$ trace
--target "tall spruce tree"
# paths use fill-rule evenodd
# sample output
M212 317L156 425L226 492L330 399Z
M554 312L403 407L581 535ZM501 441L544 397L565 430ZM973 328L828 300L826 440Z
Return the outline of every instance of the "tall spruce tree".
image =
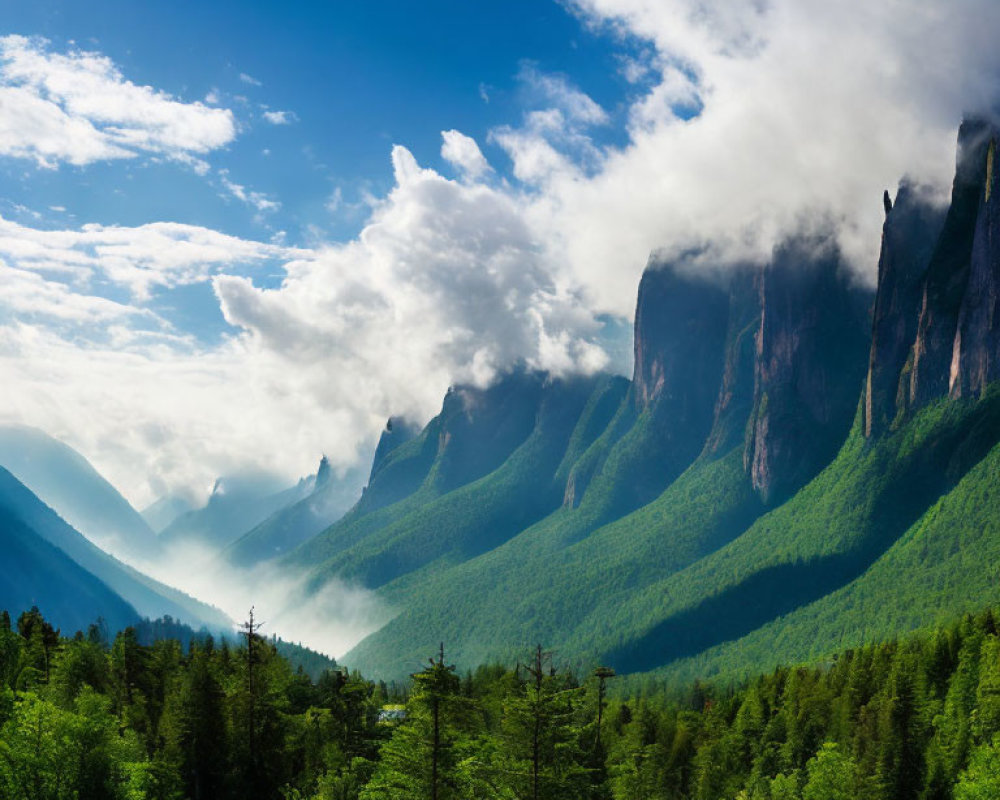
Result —
M411 697L406 706L406 718L380 750L380 761L372 779L360 796L364 800L459 800L462 796L463 776L459 768L458 749L461 741L469 732L474 714L471 702L460 694L461 683L453 665L445 664L443 644L437 658L431 659L428 667L412 676L413 684Z

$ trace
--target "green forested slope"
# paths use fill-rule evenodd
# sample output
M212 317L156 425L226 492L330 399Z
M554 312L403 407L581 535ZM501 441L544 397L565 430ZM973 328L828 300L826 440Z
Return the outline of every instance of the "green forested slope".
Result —
M595 380L577 380L550 387L541 405L533 432L494 472L425 503L399 503L413 508L370 534L353 546L326 561L314 574L316 581L335 575L376 587L440 561L442 566L465 561L492 549L558 507L563 498L563 483L556 474L575 430L589 428L594 394L600 397L609 391L606 384L619 382L601 378L595 390ZM382 509L385 517L394 507Z
M83 568L63 552L40 536L7 510L0 507L0 606L15 608L39 607L55 624L68 630L84 629L101 616L113 630L137 623L139 615L134 608L98 578Z
M149 638L146 628L126 629L108 641L96 625L72 639L61 635L34 609L15 618L0 610L0 796L14 798L285 800L507 800L526 797L603 800L991 800L1000 794L1000 641L996 612L988 610L937 627L921 635L838 652L823 665L775 668L732 687L700 683L669 687L569 669L561 656L539 647L519 654L519 666L481 665L462 674L440 652L404 685L388 687L329 666L313 676L294 669L278 647L255 635L241 647L203 637Z
M974 466L951 491L938 499L867 571L846 586L775 621L746 636L666 668L662 674L677 678L695 675L710 677L720 675L730 679L777 664L810 661L829 656L832 652L866 642L882 640L918 628L937 625L1000 599L1000 445L996 445L983 460Z
M639 588L694 561L742 531L763 507L748 487L738 450L720 459L698 461L651 504L580 539L574 534L582 528L576 517L587 510L563 508L495 550L434 577L406 579L384 587L386 597L407 605L399 617L368 638L350 654L350 662L392 674L433 644L432 638L442 635L464 664L511 653L511 647L529 647L533 636L566 650L578 652L593 639L579 625L591 612L626 601Z
M0 467L0 513L7 522L17 521L55 547L89 573L98 579L144 617L155 618L167 615L198 628L205 626L212 630L227 630L232 622L220 611L154 579L123 563L103 551L70 526L7 471ZM58 582L48 585L54 594L61 592Z
M738 448L720 459L701 458L652 503L577 540L575 516L587 508L562 509L495 550L436 576L412 578L385 586L384 595L407 605L397 618L361 643L348 657L349 663L394 675L442 637L464 663L510 654L512 643L527 647L529 636L550 643L568 657L589 654L634 672L653 669L706 652L713 658L685 662L685 678L705 669L741 670L765 661L800 659L869 638L842 637L836 619L850 619L836 603L842 589L863 575L872 604L884 593L884 606L865 630L878 637L938 620L933 591L919 601L878 587L909 586L909 564L898 561L912 525L931 516L939 548L953 547L957 518L979 501L979 516L967 514L969 530L984 530L975 520L988 518L1000 505L982 492L991 457L981 460L1000 436L1000 392L992 391L980 401L939 401L882 439L866 440L856 427L832 464L786 503L754 521L765 509L747 484ZM991 596L979 590L994 572L989 546L970 541L963 557L980 571L973 581L954 580L944 616L953 615ZM961 508L949 522L935 502L944 495L942 508ZM812 603L827 615L824 625L812 618ZM947 562L937 554L928 563L941 570ZM787 615L779 634L768 624ZM772 635L790 644L776 648ZM735 640L733 647L713 649Z
M734 542L683 571L654 584L593 622L593 627L604 626L608 639L618 638L620 643L605 650L607 660L630 663L635 670L651 669L739 637L776 618L824 596L858 577L901 537L941 495L951 490L1000 438L1000 392L992 391L980 402L941 401L917 414L910 422L881 439L865 440L856 427L835 461L787 503L763 517Z

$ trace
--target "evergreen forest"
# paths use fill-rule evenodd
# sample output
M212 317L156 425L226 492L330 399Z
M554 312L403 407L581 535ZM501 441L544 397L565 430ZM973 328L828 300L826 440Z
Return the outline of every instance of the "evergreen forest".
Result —
M202 635L143 644L137 628L126 628L108 642L100 624L66 638L34 608L16 618L0 613L0 797L4 800L190 800L244 798L267 800L549 800L721 800L968 800L1000 797L1000 616L992 609L904 639L842 652L824 664L780 668L738 686L694 683L684 689L643 678L617 678L608 667L575 673L540 646L513 665L484 665L461 674L449 663L444 645L407 682L387 685L333 666L312 679L262 636L251 615L239 644Z

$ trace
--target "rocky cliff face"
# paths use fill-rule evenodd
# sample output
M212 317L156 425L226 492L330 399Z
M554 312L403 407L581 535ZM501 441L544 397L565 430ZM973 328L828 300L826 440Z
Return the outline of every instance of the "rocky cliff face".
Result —
M969 282L973 245L985 193L986 162L991 139L991 126L983 120L966 120L959 130L959 150L951 203L927 270L924 282L919 320L913 349L910 381L909 404L914 407L922 406L935 399L947 395L957 376L957 362L953 373L956 349L959 320Z
M625 413L618 417L617 445L608 452L595 486L609 497L608 510L623 514L652 500L698 456L711 429L715 404L723 374L729 311L728 289L720 279L710 278L690 265L654 263L645 271L639 288L635 321L635 359L633 384ZM576 480L576 488L587 484Z
M999 129L984 118L964 121L959 131L956 170L950 205L945 212L932 208L904 184L885 222L864 409L865 436L877 436L906 414L939 398L975 396L1000 375L1000 216L993 165Z
M403 499L429 481L436 493L445 492L477 479L497 468L531 434L549 376L520 367L501 375L490 387L483 389L470 386L451 387L443 400L441 411L419 433L400 418L391 418L380 438L368 484L355 511L367 513Z
M710 456L723 454L732 448L743 444L746 428L754 403L754 378L756 359L756 338L760 327L761 315L760 295L757 283L757 270L750 267L739 267L731 274L729 284L729 315L722 377L714 408L713 423L705 448L705 453Z
M909 394L909 373L908 360L916 333L922 300L925 273L942 226L944 213L922 197L920 191L907 182L900 185L894 204L889 204L883 232L878 271L877 294L873 312L872 339L865 389L863 414L864 434L869 437L888 429L901 406L905 407Z
M989 133L979 206L973 236L969 275L960 311L949 379L949 390L953 396L973 396L981 392L988 383L1000 377L1000 200L997 193L995 167L997 131L993 128Z
M520 368L507 373L485 390L464 386L451 388L445 398L440 417L441 425L437 435L438 441L436 486L442 491L447 491L483 476L500 466L506 459L531 433L534 428L548 378L546 374Z
M719 283L699 276L695 269L654 263L644 273L639 286L634 329L634 402L638 412L657 407L677 426L694 427L706 433L711 422L712 407L723 366L723 351L728 319L728 298L726 288Z
M722 280L710 281L669 265L648 268L640 285L635 326L635 366L632 399L637 412L651 410L664 442L686 447L697 438L691 459L700 451L710 457L742 445L747 476L765 501L776 501L803 484L834 456L854 418L868 350L870 293L853 287L832 243L820 238L800 238L776 249L771 263L757 267L736 267ZM908 201L904 194L899 219L906 219Z
M723 369L728 312L728 293L723 281L706 277L694 264L651 261L639 285L634 328L634 378L626 396L594 444L574 460L565 485L564 505L575 508L590 499L586 517L594 524L626 513L654 499L700 453L712 423L713 407Z
M757 277L761 314L756 340L753 410L747 430L744 463L752 483L766 503L781 499L811 477L834 456L850 427L864 372L864 362L869 343L865 316L866 294L852 287L832 243L811 238L792 241L776 249L772 263L762 268Z

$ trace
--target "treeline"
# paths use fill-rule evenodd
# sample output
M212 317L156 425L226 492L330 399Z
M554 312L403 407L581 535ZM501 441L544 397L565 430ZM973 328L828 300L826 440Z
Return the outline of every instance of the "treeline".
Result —
M1000 797L1000 627L991 611L912 639L847 651L823 667L780 669L733 691L697 685L680 694L648 690L627 696L607 669L577 678L540 648L512 668L493 664L459 676L441 650L402 692L335 668L314 680L291 667L270 642L248 629L239 648L207 637L142 644L132 628L107 641L99 626L65 639L33 608L13 623L5 611L0 618L0 799L23 800L211 799L360 800L681 800L847 800L971 800Z

